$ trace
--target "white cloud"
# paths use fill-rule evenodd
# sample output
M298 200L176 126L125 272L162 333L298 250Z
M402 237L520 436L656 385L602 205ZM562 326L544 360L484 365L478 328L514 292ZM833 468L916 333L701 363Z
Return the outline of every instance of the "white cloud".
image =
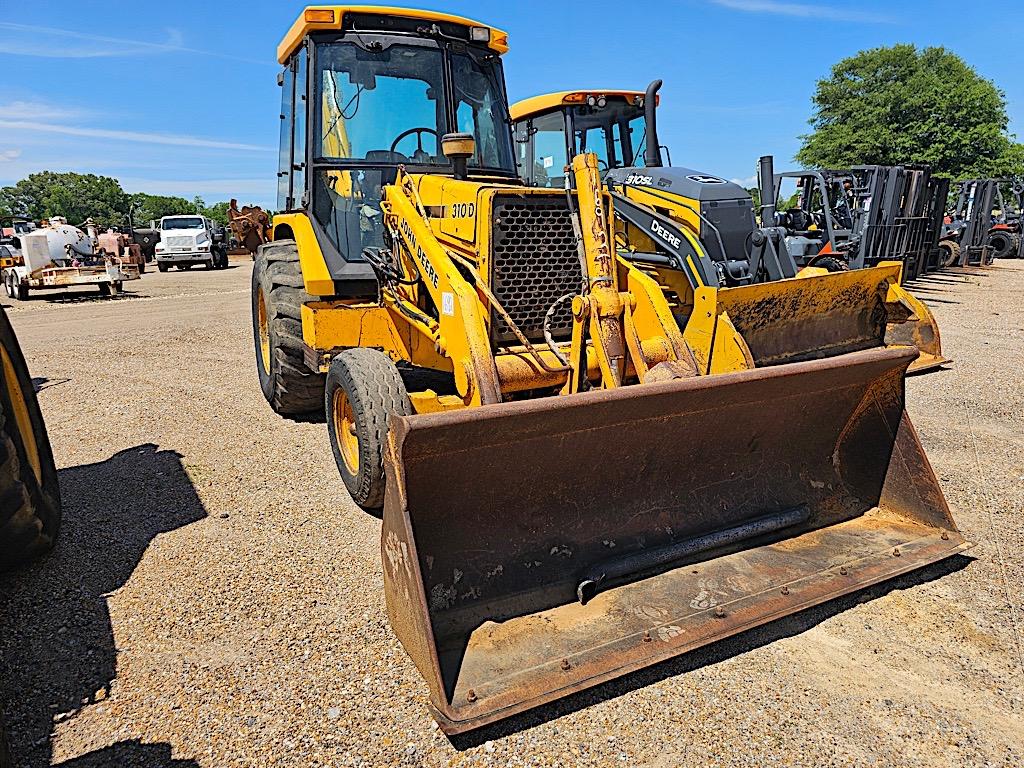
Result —
M0 162L10 162L15 160L21 156L21 150L15 149L7 149L3 150L0 150Z
M275 148L264 146L207 139L193 136L93 128L23 120L14 120L0 119L0 129L23 130L35 132L47 132L73 136L105 139L163 145L259 152L276 152Z
M82 118L86 113L82 110L55 105L40 101L17 100L0 105L0 118L11 120L52 120L61 121Z
M8 30L14 34L0 36L0 53L25 56L51 58L95 58L126 57L173 52L180 52L266 65L269 62L245 58L223 53L186 47L180 30L169 28L165 30L166 36L163 42L152 42L145 40L120 38L77 31L10 22L0 22L0 30Z
M754 186L757 182L757 174L742 179L738 178L734 178L730 179L731 182L740 186L746 189Z
M892 16L853 9L831 7L823 4L811 4L784 2L773 0L710 0L715 4L722 7L743 12L761 13L802 18L867 23L892 23L897 20Z

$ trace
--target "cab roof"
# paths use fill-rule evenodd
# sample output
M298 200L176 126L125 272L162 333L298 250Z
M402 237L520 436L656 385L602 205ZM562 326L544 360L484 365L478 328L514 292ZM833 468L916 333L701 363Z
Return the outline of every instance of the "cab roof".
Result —
M518 101L510 107L510 113L513 121L532 117L552 109L568 105L573 105L586 103L588 97L624 97L628 102L644 96L644 91L609 89L578 89L571 91L561 91L535 96Z
M342 29L345 14L368 14L445 22L462 26L486 28L490 30L490 38L487 47L499 54L508 52L508 37L507 33L492 26L463 17L434 11L385 6L347 5L324 5L306 7L284 37L277 50L278 63L284 64L306 36L312 32Z

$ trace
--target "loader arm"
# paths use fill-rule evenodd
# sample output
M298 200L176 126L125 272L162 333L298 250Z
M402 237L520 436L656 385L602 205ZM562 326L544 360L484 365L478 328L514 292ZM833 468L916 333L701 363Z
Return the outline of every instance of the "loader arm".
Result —
M391 302L398 312L408 312L411 307L423 312L416 304L416 289L426 290L437 313L437 330L432 339L440 354L451 359L457 388L467 405L474 406L501 402L501 393L497 371L489 340L487 325L479 298L474 288L464 276L428 224L411 178L401 171L395 184L385 186L381 207L385 214L387 225L401 254L407 274L421 276L414 287L405 286L393 293L385 293L385 300ZM424 325L412 326L423 332Z

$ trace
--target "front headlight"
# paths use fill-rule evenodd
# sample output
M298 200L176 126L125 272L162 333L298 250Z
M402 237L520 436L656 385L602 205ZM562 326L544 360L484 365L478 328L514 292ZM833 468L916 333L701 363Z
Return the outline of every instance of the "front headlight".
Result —
M160 251L165 250L166 247L164 243L160 242L158 242L155 246L155 251Z

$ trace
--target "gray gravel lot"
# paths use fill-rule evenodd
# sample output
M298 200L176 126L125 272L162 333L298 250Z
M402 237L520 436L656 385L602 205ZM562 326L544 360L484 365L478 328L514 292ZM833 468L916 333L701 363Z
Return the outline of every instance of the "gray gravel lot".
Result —
M1024 764L1024 598L1024 263L1000 262L993 269L937 274L919 281L914 290L935 310L952 367L908 382L910 411L960 526L979 545L964 556L766 626L453 742L438 732L425 708L426 687L392 634L384 614L378 521L352 506L336 473L323 425L288 422L270 412L256 385L249 316L249 262L237 260L227 272L148 273L117 300L98 300L90 292L6 303L32 369L53 441L65 503L65 523L56 552L31 568L0 578L0 699L14 749L26 766L341 766L416 765L841 766L1019 766Z

